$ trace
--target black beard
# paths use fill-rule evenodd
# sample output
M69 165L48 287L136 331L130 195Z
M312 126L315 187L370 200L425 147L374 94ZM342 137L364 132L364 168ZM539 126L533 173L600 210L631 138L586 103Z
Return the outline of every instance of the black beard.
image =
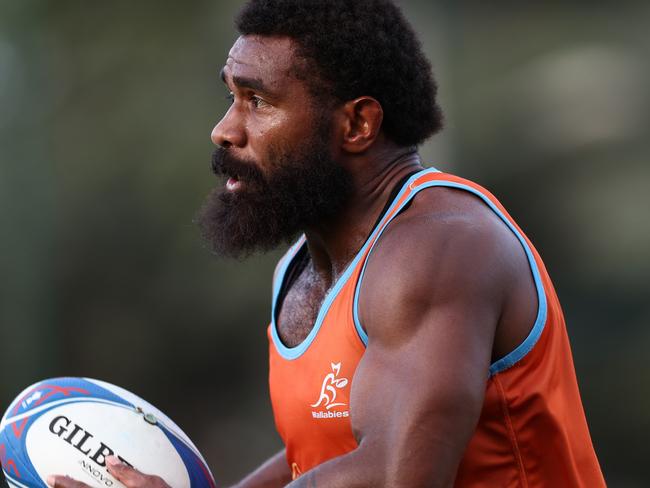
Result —
M213 155L212 166L216 175L235 176L242 182L242 187L233 192L217 187L210 193L197 218L202 235L209 243L214 253L222 256L238 258L246 257L257 251L266 252L285 242L289 242L306 229L333 219L343 208L352 191L352 180L348 172L332 159L325 141L330 140L322 130L291 153L272 151L269 158L272 169L264 176L255 164L235 158L225 148L218 148Z

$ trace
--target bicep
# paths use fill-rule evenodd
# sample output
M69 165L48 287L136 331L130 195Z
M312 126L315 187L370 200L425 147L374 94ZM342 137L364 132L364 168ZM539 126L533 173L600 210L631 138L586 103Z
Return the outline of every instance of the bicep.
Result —
M483 401L489 363L489 347L476 338L469 340L460 331L461 325L438 319L438 327L447 331L433 334L431 325L422 328L409 339L399 344L387 345L371 340L354 377L351 402L353 429L361 444L365 443L380 452L387 470L386 477L396 479L403 477L405 472L416 478L411 486L418 486L418 481L432 477L453 479L458 464L477 422Z
M383 458L389 479L407 486L429 485L434 480L444 486L452 483L459 462L478 421L483 402L495 330L500 308L496 294L495 277L490 275L489 263L472 260L461 238L451 247L442 242L435 262L414 263L409 248L392 249L390 244L369 264L366 278L360 301L362 315L369 339L367 349L354 377L351 402L353 428L361 445L371 445ZM381 269L376 263L389 263Z

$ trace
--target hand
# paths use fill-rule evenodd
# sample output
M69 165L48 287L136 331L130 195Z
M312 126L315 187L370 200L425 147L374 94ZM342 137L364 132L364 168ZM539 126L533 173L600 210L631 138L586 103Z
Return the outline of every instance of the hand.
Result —
M158 476L148 475L139 472L123 463L117 458L109 455L106 459L106 463L108 472L128 488L170 488L168 484ZM84 483L75 480L67 476L52 475L47 478L47 484L53 488L92 488Z

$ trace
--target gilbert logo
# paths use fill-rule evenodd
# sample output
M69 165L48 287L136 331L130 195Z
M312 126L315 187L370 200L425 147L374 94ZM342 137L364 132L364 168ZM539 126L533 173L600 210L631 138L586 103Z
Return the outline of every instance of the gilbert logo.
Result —
M339 378L341 363L331 363L331 372L328 373L323 380L319 397L316 403L309 405L314 408L325 407L326 411L321 410L319 411L312 410L312 418L337 418L349 416L349 411L341 411L331 412L330 410L335 407L347 406L346 402L337 402L337 389L341 389L347 386L349 382L347 378Z
M49 425L49 429L50 433L58 437L81 453L85 457L78 460L85 473L93 477L102 485L109 488L114 485L113 480L105 472L102 468L106 468L105 458L110 455L115 455L115 451L72 420L62 415L53 418ZM117 457L123 462L129 466L134 466L119 455Z

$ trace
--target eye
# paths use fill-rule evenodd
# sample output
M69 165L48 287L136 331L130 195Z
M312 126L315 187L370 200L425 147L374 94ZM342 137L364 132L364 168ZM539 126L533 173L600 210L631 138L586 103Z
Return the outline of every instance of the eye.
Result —
M252 95L250 99L252 104L256 108L262 108L269 105L268 103L258 96L254 95Z

